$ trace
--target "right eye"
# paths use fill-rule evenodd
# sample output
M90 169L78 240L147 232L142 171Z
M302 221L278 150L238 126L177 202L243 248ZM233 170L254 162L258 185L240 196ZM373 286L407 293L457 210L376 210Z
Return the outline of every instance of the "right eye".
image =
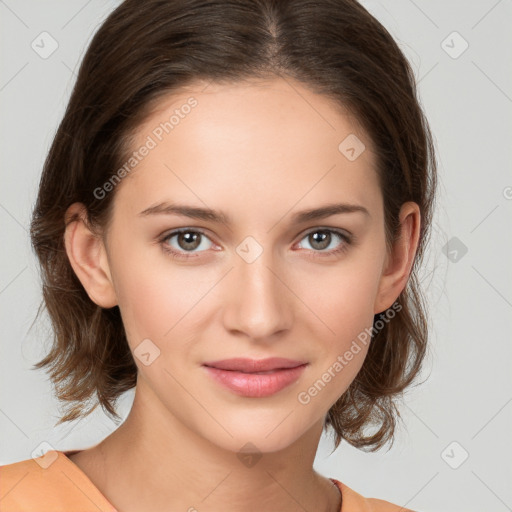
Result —
M198 230L187 228L184 228L172 231L160 239L163 250L170 254L173 258L186 258L196 257L193 251L202 246L207 249L202 242L205 239L209 240L209 239L204 232ZM175 244L173 247L169 242L175 237Z

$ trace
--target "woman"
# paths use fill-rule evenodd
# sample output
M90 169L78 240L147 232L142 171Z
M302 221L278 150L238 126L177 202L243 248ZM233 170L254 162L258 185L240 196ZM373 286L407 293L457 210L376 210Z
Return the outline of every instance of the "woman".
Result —
M102 442L85 450L50 450L44 455L1 467L0 503L8 510L227 511L241 510L346 512L408 510L381 499L365 498L340 481L316 473L313 463L322 431L332 429L336 448L343 439L357 448L376 450L393 439L397 415L395 400L417 376L427 348L427 324L416 272L428 238L435 196L436 168L431 133L417 99L412 69L389 33L357 1L345 0L319 2L288 0L126 1L116 8L96 33L84 58L70 101L45 163L31 226L32 242L41 264L44 300L55 330L53 349L36 367L48 367L59 399L70 404L60 423L88 415L98 403L113 417L118 396L135 386L135 400L126 421ZM99 402L84 406L95 394Z

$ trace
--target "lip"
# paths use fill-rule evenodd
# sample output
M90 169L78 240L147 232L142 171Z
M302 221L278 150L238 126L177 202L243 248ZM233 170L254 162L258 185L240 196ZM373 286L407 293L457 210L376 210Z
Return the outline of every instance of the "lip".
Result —
M308 364L307 362L281 358L271 358L259 360L240 358L203 363L203 366L211 377L238 395L247 397L260 398L270 396L297 381Z
M246 373L252 373L268 371L272 370L292 368L306 364L306 361L295 360L277 357L271 357L273 358L259 359L260 360L245 358L234 358L202 363L205 366L212 367L224 370L238 371Z

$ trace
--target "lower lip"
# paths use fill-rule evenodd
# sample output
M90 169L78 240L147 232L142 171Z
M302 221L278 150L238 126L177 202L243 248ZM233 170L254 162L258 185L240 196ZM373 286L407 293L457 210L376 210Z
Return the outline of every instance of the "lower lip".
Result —
M211 376L216 380L237 394L242 396L258 398L270 396L278 392L298 380L307 365L305 364L297 367L284 369L279 369L267 374L243 373L244 372L223 370L211 367L204 366Z

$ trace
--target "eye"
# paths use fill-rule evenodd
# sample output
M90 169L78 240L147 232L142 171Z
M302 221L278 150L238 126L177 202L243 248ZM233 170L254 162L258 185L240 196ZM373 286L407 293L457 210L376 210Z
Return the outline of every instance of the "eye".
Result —
M196 253L206 251L211 248L212 243L210 238L200 230L185 228L174 231L163 236L159 241L163 250L174 258L179 259L188 259L198 257ZM301 240L307 240L312 246L311 252L313 257L325 257L335 255L347 250L352 241L352 237L340 231L329 228L316 228L306 234ZM330 250L324 250L333 244L334 248ZM207 239L209 243L203 243ZM170 243L174 238L174 243Z
M315 228L315 229L307 233L302 240L306 240L312 247L315 256L329 256L340 253L347 250L349 245L352 243L352 238L340 231L328 228ZM330 250L324 250L333 245L334 243L334 248ZM335 243L337 239L339 243Z
M182 229L180 230L176 230L166 235L160 240L163 250L170 254L176 258L182 258L186 259L191 257L195 257L194 252L197 249L202 247L203 251L209 249L208 244L203 243L204 240L211 240L202 232L197 230L187 229ZM175 245L168 243L175 238Z

